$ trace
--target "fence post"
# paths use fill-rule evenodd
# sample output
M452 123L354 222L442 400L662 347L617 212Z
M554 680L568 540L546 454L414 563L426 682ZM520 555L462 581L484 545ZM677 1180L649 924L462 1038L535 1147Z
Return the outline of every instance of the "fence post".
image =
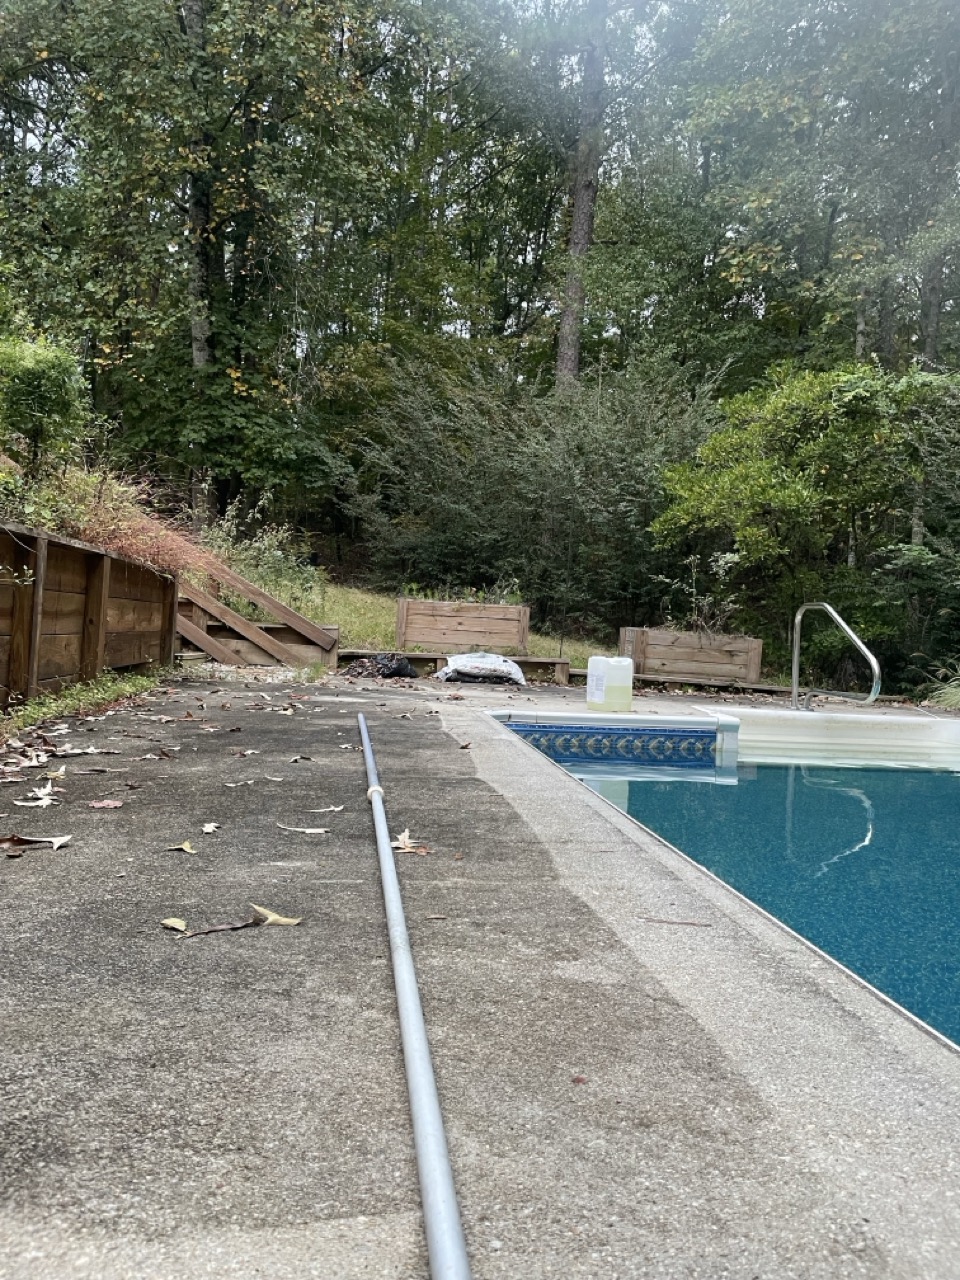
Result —
M39 685L39 666L46 577L48 540L45 536L38 536L35 542L34 592L31 611L29 656L28 660L27 693L28 699L37 696Z
M89 554L87 561L87 576L81 653L80 680L92 680L102 671L104 663L110 583L111 561L108 555Z
M177 618L179 595L178 575L174 574L163 580L163 606L161 628L160 664L164 666L172 666L175 658Z
M26 572L33 573L35 561L34 553L18 536L15 543L15 552L12 566L15 576L13 590L8 685L11 696L20 698L26 694L29 674L31 629L35 588L33 581L26 583L19 580Z
M24 545L19 545L14 568L19 573L29 570L32 574L31 584L14 585L8 682L11 695L20 695L29 698L35 696L38 689L39 655L47 555L47 538L37 535L32 552Z

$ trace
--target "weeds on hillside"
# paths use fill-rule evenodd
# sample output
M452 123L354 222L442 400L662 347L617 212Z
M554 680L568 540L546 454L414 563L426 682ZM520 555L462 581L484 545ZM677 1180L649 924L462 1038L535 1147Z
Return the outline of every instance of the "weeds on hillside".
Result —
M236 572L292 608L317 621L323 621L328 581L325 571L307 562L307 547L295 530L288 526L269 523L263 519L263 503L246 516L241 514L239 503L233 503L222 517L205 528L200 535L201 546ZM226 592L231 607L250 616L257 616L247 602L233 598Z

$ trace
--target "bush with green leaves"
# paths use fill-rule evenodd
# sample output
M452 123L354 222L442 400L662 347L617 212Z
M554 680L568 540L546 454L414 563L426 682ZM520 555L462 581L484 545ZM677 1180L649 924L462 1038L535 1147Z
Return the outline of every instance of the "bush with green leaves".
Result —
M723 404L726 425L701 445L695 458L667 470L665 482L671 501L652 526L662 546L680 555L731 556L737 570L728 583L740 593L739 624L768 641L768 656L785 662L794 610L803 601L822 598L833 604L879 653L892 684L915 683L925 656L938 659L957 650L960 613L960 377L913 372L901 378L869 365L820 373L776 370L771 384ZM849 647L836 631L813 621L807 653L817 680L855 679L857 669L849 666Z
M375 571L385 586L414 582L456 591L488 591L507 580L531 607L537 626L572 631L607 631L656 616L663 593L661 577L674 561L655 545L648 526L664 505L663 469L692 453L708 434L715 419L707 388L692 396L680 373L666 360L651 360L616 373L596 371L575 384L547 390L517 383L505 372L451 371L410 364L395 369L389 392L368 416L366 449L358 470L353 503Z
M0 337L0 448L16 462L32 471L75 455L89 422L86 391L77 361L69 351L43 339L30 341L14 336Z

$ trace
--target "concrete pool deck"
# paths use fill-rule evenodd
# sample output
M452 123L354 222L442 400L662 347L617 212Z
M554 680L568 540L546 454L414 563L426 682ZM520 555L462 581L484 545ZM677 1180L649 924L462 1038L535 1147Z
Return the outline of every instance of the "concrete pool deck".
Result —
M120 811L90 811L109 778L80 776L69 758L62 806L14 811L22 833L74 832L70 849L0 865L5 911L0 1054L5 1101L0 1220L0 1275L17 1280L177 1280L201 1276L424 1278L427 1274L370 817L354 723L357 710L368 716L393 831L407 827L434 852L397 858L475 1277L561 1277L771 1280L955 1277L960 1236L960 1058L481 713L485 706L582 706L582 690L506 694L423 681L408 689L335 679L324 686L219 686L194 678L137 710L84 726L136 786ZM169 914L210 922L238 917L249 899L306 919L300 929L251 929L179 942L156 927ZM212 819L223 825L194 858L165 851ZM142 736L180 749L173 761L153 760ZM330 825L330 837L278 831L277 826ZM204 712L180 719L204 694Z

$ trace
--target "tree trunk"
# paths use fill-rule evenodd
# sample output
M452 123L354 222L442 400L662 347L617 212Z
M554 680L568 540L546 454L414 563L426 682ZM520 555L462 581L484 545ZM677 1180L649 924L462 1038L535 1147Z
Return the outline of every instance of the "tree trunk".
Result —
M211 139L204 133L195 140L192 149L200 162L188 175L188 211L191 247L193 258L190 285L192 362L196 370L212 363L214 356L211 300L214 272L213 256L215 247L212 231L212 180L209 165ZM206 16L205 0L182 0L180 12L183 31L192 45L197 64L206 59ZM195 79L195 88L198 94L204 92Z
M894 369L897 361L896 338L896 316L894 290L894 284L888 276L881 283L879 292L878 309L878 331L877 354L883 368L889 371Z
M582 260L592 245L603 143L603 120L605 104L605 2L591 5L592 32L582 52L582 78L579 132L576 150L572 158L572 212L568 254L568 264L559 332L556 371L558 380L576 380L580 370L581 329L585 299L585 290L581 272Z
M859 363L865 361L867 357L868 339L867 314L868 293L867 289L861 289L858 295L856 313L855 359Z
M941 254L928 264L923 276L920 291L920 322L922 341L922 367L928 371L932 371L939 365L939 354L944 256Z

